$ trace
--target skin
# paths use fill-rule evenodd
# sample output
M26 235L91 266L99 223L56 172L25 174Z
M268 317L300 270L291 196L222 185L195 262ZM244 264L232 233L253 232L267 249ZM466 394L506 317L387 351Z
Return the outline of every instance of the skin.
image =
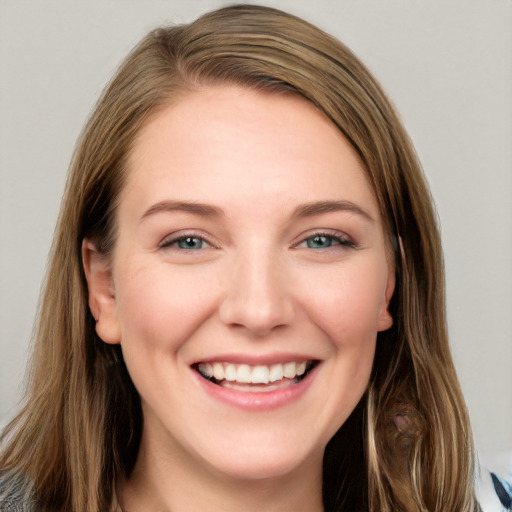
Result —
M336 127L317 108L297 96L270 94L223 85L193 92L158 113L142 128L129 159L127 183L119 198L117 242L109 258L98 253L92 241L84 240L83 254L91 307L99 336L107 343L120 343L130 375L141 397L144 419L141 449L133 475L117 489L124 510L187 511L210 510L322 510L321 489L322 459L326 444L354 409L368 384L378 332L393 325L388 306L396 282L378 206L357 154ZM305 392L296 399L272 410L246 410L218 400L205 391L192 364L217 358L225 360L234 354L238 357L306 357L321 361ZM304 205L335 201L344 205L327 211L304 210ZM175 202L203 203L216 210L196 212ZM186 234L196 249L180 248L175 238ZM320 232L326 238L314 239Z

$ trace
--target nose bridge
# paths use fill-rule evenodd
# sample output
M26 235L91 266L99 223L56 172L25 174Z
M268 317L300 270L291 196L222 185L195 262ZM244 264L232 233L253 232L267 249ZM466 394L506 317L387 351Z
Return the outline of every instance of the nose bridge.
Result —
M269 248L257 247L238 254L227 279L225 296L220 307L220 313L222 321L229 325L243 326L256 335L263 335L268 333L276 327L289 324L294 316L294 308L289 283L286 283L285 267L279 254Z

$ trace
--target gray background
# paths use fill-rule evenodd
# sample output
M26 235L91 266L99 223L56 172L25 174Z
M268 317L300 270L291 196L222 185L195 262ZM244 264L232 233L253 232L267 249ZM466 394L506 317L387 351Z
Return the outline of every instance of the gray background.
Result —
M349 45L375 73L397 106L414 141L434 193L440 217L446 259L449 326L454 355L482 459L512 451L512 29L512 4L509 0L349 1L276 0L259 2L288 10L317 24ZM0 426L16 412L39 291L68 165L77 136L98 95L124 55L150 29L165 22L187 22L202 12L228 3L221 1L192 0L168 1L90 0L0 1Z

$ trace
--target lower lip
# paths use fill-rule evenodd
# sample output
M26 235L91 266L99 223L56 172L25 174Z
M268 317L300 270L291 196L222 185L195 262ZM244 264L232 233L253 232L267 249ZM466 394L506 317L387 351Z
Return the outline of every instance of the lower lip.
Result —
M320 364L319 364L309 372L304 379L299 382L285 388L266 392L264 391L253 392L249 391L242 391L218 385L205 379L197 371L191 370L195 373L200 385L204 391L215 399L231 406L250 411L266 411L282 407L297 401L307 390L314 380L318 372Z

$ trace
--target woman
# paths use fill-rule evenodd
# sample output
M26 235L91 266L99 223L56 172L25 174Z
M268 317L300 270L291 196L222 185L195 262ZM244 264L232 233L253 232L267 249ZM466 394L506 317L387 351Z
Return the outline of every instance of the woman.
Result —
M306 22L274 9L240 5L205 15L192 24L153 31L131 53L100 100L84 132L73 161L54 244L35 347L30 396L24 409L6 430L2 458L2 507L7 510L196 510L207 505L216 510L290 510L455 511L478 510L473 491L473 450L468 418L451 359L446 335L442 254L430 194L407 135L377 82L346 47Z

